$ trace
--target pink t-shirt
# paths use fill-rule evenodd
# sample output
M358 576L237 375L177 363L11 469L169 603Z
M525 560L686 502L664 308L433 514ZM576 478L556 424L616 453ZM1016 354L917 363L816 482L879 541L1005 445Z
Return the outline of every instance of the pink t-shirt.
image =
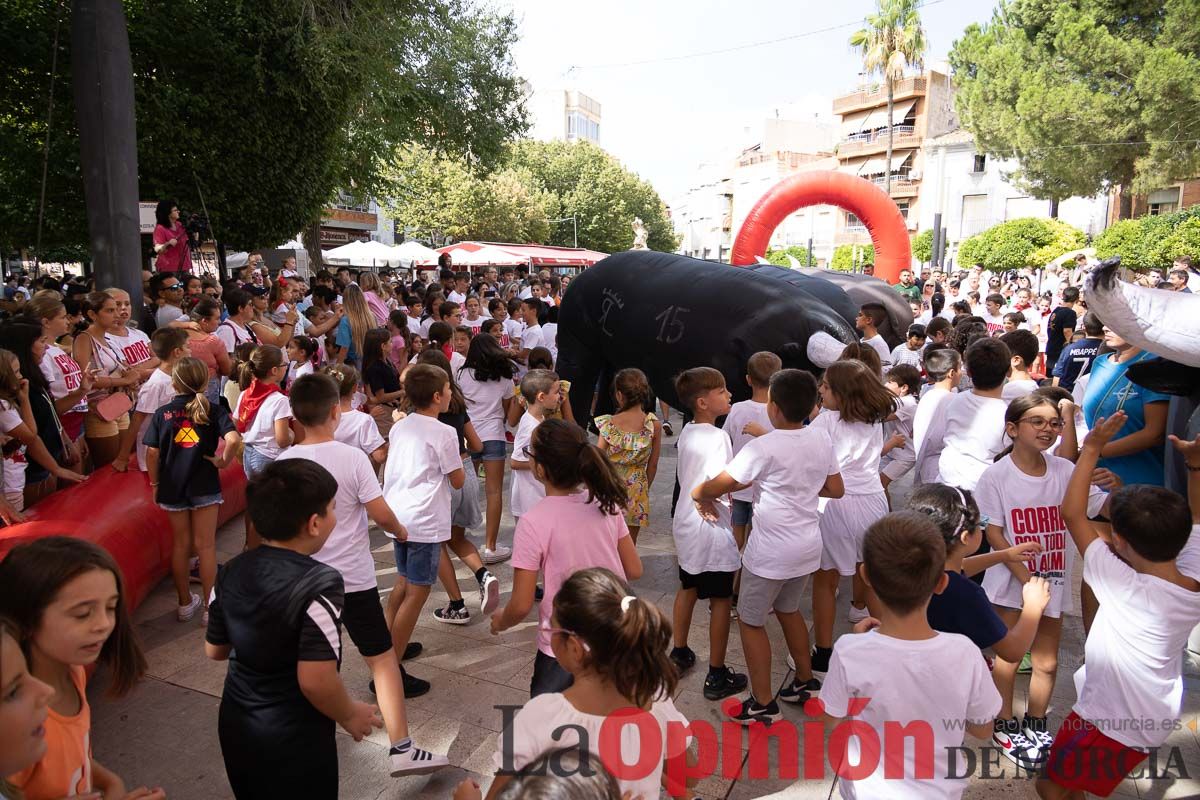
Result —
M544 596L539 605L538 648L545 654L553 656L548 628L552 613L554 598L562 584L577 570L595 567L607 568L624 579L625 575L617 549L618 541L629 534L623 514L605 515L597 504L587 502L588 493L584 491L573 495L544 497L521 516L515 532L512 562L513 568L542 572L544 583Z
M165 248L159 253L155 262L155 269L159 272L176 272L189 270L192 264L189 247L187 243L188 235L183 223L177 220L175 224L170 230L160 224L156 225L153 235L153 241L155 245L165 244L172 239L176 239L176 244Z

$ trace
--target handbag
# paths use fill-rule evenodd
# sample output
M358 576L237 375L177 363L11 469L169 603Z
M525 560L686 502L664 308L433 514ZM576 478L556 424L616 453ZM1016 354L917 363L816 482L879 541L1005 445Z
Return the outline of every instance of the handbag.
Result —
M119 419L135 405L129 395L124 392L113 392L97 403L93 407L97 415L106 422L113 422Z

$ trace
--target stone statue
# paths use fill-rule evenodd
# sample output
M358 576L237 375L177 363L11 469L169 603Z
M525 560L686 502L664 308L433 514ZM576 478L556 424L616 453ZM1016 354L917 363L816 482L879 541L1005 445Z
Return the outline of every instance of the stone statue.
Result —
M648 236L648 232L643 222L639 217L635 217L632 226L634 233L634 241L631 250L648 250L647 242Z

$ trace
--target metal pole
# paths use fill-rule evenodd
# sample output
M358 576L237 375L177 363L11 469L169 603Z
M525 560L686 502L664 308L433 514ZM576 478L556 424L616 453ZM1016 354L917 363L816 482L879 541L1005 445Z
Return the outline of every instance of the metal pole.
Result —
M576 215L572 215L571 219L573 224L573 244L575 249L578 249L577 219Z
M807 256L806 267L812 267L813 257L813 239L810 237L808 240Z
M939 239L939 247L940 249L938 262L939 268L944 270L945 260L945 255L947 247L947 230L942 227Z
M941 223L942 214L938 210L934 215L933 223L930 260L932 269L936 269L942 228Z
M71 19L73 89L80 140L80 152L92 258L98 287L116 287L128 292L134 310L142 307L141 257L137 174L137 147L132 63L122 0L75 0Z

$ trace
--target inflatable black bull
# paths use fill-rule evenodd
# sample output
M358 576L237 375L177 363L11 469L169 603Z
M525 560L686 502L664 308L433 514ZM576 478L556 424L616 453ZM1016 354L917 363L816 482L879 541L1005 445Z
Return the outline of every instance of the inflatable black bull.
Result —
M751 392L744 379L746 364L752 353L765 350L777 353L786 367L818 372L834 360L845 345L858 339L852 322L859 305L838 286L816 274L806 275L770 266L738 268L676 255L649 251L629 251L608 257L576 278L564 296L559 317L557 372L572 383L570 399L578 419L585 418L598 380L607 388L616 369L635 367L645 372L656 395L675 408L680 407L672 381L683 370L706 365L720 370L736 400L747 399Z

